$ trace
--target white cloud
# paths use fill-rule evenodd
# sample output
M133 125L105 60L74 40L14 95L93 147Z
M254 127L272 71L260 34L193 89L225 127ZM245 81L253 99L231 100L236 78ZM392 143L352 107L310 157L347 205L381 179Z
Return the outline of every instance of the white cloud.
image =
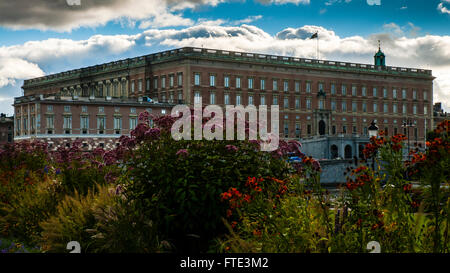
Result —
M45 74L39 67L38 65L19 58L9 57L3 57L5 58L0 57L0 88L9 85L15 85L17 79L24 79L44 76Z
M450 10L446 7L444 6L444 2L450 3L450 1L448 0L443 0L443 2L439 3L437 8L441 13L446 14L450 14Z
M367 4L372 6L373 5L381 5L381 0L367 0Z

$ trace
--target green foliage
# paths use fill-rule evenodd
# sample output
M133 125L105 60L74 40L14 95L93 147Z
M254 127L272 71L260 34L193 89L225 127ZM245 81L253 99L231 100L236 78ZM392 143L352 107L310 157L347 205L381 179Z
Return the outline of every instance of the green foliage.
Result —
M42 250L46 252L67 252L66 247L68 242L73 241L79 242L82 247L82 252L92 252L91 250L96 248L95 243L88 230L94 228L96 223L94 212L100 208L111 206L116 202L117 197L109 191L108 187L102 187L98 186L98 195L93 190L89 190L85 196L75 191L73 196L67 195L60 203L57 207L55 215L40 224L43 230L41 240Z
M163 131L161 136L154 140L145 142L137 149L133 151L133 157L126 162L129 171L127 179L128 197L137 202L141 210L149 213L158 225L158 229L161 235L174 243L179 250L187 250L190 246L186 244L186 239L189 234L200 236L201 248L206 250L208 242L226 230L221 220L226 210L226 206L220 202L220 195L231 187L242 188L248 176L270 176L282 178L288 174L289 168L285 161L275 158L269 153L258 151L256 144L242 141L174 141L168 132Z

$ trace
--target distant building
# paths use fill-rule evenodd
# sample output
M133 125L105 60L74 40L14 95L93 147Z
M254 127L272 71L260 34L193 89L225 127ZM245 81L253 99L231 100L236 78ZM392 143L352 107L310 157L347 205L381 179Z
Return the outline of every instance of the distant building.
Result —
M0 147L8 143L12 143L14 138L14 117L7 117L6 114L1 113L3 114L0 114Z
M130 108L137 107L137 114L141 109L153 108L154 112L167 111L175 104L185 103L191 106L196 102L201 102L205 105L214 104L221 106L230 105L280 105L280 137L287 139L304 139L319 135L336 137L340 135L352 138L357 135L368 140L368 127L372 120L376 120L378 127L389 135L406 132L402 125L407 120L416 126L411 129L411 134L419 142L425 142L425 133L432 128L433 115L432 111L433 85L434 78L431 70L385 66L385 54L379 49L374 58L375 64L361 64L244 52L186 47L143 56L74 70L24 81L24 97L15 99L16 123L15 139L43 138L68 137L99 138L100 126L104 123L106 132L116 133L115 108L119 106L123 124L122 134L127 134L132 126L126 122L131 118ZM88 106L89 119L88 134L83 134L82 126L83 106ZM99 118L99 106L104 107L106 120ZM144 97L150 98L154 103L143 102L142 107L137 106ZM358 152L354 143L352 154L357 156ZM52 105L54 111L47 111ZM70 111L63 110L70 106Z
M441 102L438 102L434 104L433 109L433 120L434 128L436 128L438 124L439 124L445 120L446 120L450 119L450 114L446 112L443 110Z

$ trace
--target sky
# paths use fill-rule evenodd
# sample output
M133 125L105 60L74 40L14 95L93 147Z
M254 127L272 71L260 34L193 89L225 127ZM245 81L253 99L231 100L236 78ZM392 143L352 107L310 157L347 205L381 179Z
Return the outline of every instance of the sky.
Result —
M13 115L13 98L22 95L23 80L79 68L186 46L190 46L312 58L316 58L316 41L308 39L318 31L319 39L320 59L371 64L380 39L382 49L386 55L386 65L393 66L431 69L436 79L434 83L434 102L442 102L445 111L450 112L450 0L227 0L13 0L0 0L0 112Z

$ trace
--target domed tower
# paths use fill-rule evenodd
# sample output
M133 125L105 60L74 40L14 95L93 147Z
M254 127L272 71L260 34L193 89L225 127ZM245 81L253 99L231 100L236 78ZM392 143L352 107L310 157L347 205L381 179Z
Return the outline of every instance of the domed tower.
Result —
M376 53L374 57L376 67L377 66L386 66L385 61L385 55L381 50L380 40L379 42L378 40L379 44L379 49L377 53Z

